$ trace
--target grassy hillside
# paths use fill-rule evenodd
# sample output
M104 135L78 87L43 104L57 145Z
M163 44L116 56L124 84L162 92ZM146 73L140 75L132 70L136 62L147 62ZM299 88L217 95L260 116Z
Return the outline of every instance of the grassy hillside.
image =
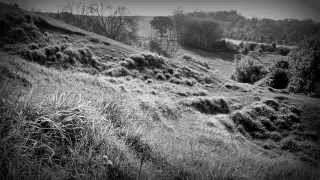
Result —
M33 14L1 4L1 22L0 79L0 120L1 136L0 157L1 179L236 179L318 179L319 175L319 116L319 100L303 96L289 95L273 89L232 81L228 76L228 71L232 71L230 64L222 60L213 62L209 54L205 57L196 54L182 55L169 59L125 45L121 43L74 27L48 17Z

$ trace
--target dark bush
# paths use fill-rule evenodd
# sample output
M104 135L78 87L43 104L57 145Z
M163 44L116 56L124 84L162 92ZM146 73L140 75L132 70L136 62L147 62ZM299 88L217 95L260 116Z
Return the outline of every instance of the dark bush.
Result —
M277 61L274 66L275 68L288 69L289 69L289 62L285 60L279 60L281 61Z
M276 131L272 132L271 132L269 136L270 138L271 139L277 142L281 140L282 138L281 134L278 132L274 132Z
M316 37L305 41L301 44L299 48L291 52L290 55L291 60L290 63L290 72L292 75L289 85L289 90L293 92L298 92L309 93L313 92L318 91L316 88L320 81L320 39Z
M278 47L277 50L279 54L283 56L287 56L290 52L291 50L288 48L282 47Z
M269 86L274 88L277 89L283 89L287 88L288 85L290 80L289 79L287 71L280 68L275 68L271 73L269 81Z
M237 111L231 115L231 118L234 122L238 128L240 127L244 128L241 130L245 132L242 133L247 133L253 137L257 137L258 134L264 134L265 132L264 126L262 125L260 121L259 121L254 118L252 118L248 112Z
M284 139L281 142L281 147L284 151L285 150L292 152L296 152L301 150L299 145L296 140L292 137L288 137Z
M115 77L118 77L130 75L130 72L124 67L121 66L119 67L112 68L108 70L105 72L104 73L104 74Z

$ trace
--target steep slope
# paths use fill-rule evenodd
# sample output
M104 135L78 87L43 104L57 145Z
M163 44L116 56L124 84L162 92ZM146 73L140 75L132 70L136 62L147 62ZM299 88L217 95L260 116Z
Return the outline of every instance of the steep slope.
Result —
M317 179L316 169L319 158L319 131L314 128L320 125L314 120L320 116L316 113L320 108L316 99L284 94L261 87L233 82L217 71L213 64L201 61L195 57L164 58L82 30L53 19L3 5L1 5L1 23L3 28L1 32L0 72L1 96L1 173L1 178L78 179L243 179Z

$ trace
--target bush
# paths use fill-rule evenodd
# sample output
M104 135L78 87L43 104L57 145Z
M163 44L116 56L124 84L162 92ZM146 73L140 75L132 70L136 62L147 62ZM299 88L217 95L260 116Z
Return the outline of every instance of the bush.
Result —
M170 57L170 54L165 50L161 47L160 43L155 40L150 40L149 45L149 49L150 51L158 54L162 56L169 57Z
M319 38L314 38L316 39L306 40L300 45L299 49L292 51L289 55L291 59L290 64L290 72L292 75L289 85L289 90L292 92L298 92L309 93L317 91L316 86L320 81L320 42Z
M104 74L115 77L118 77L130 75L130 74L129 70L124 67L120 66L121 67L115 67L110 69L105 72L104 73Z
M275 141L280 141L282 138L281 134L278 132L271 132L269 136L271 137L269 138Z
M266 131L262 123L254 117L251 117L250 113L249 113L245 111L237 111L231 115L231 118L238 128L239 130L240 126L242 130L240 132L244 134L248 134L255 138L261 138L265 136L265 131ZM242 131L244 132L241 132Z
M45 64L47 59L46 55L42 52L44 51L38 50L35 50L31 51L31 56L29 56L33 59L31 60L38 62L40 64Z
M151 68L161 68L165 65L165 61L164 58L155 54L149 53L144 53L140 54L136 54L130 55L130 57L135 63L138 68L148 67Z
M279 61L278 61L275 63L274 68L289 69L289 62L285 60L281 60Z
M136 64L134 60L130 58L127 58L119 63L120 65L125 67L129 69L132 69L136 67Z
M285 138L281 141L281 147L284 151L285 150L292 152L297 152L301 150L299 145L295 139L293 139L295 138L290 136Z
M283 56L287 56L290 52L291 50L288 48L282 47L278 47L277 50L279 54Z
M253 83L263 78L267 73L267 71L265 67L260 63L256 60L251 57L247 56L242 56L240 61L237 61L235 67L235 69L233 73L232 78L233 79L240 82L245 83Z
M287 88L288 85L290 80L289 81L289 77L287 71L280 68L275 68L271 73L270 78L268 84L271 87L277 89L283 89Z

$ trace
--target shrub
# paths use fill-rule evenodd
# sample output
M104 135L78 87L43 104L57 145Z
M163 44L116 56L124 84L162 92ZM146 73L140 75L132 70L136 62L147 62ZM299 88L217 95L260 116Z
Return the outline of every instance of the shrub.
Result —
M291 50L289 48L281 47L277 47L277 51L280 55L285 56L287 56L290 52Z
M85 65L89 65L95 68L98 68L98 62L96 58L93 54L91 50L89 48L85 47L75 47L69 46L64 49L63 47L60 48L65 50L63 50L63 54L64 53L69 56L69 59L74 63L77 61Z
M30 43L28 47L30 48L28 49L34 50L39 48L39 44L35 43Z
M46 55L49 56L54 55L60 50L58 46L48 46L47 48L46 46L44 50Z
M267 105L273 109L277 111L278 109L279 111L279 106L280 106L279 102L275 101L277 100L271 99L266 99L262 101L262 103Z
M293 138L295 137L289 136L285 138L281 141L281 148L288 151L292 152L296 152L301 150L299 145L295 139Z
M32 59L31 60L35 61L41 64L45 64L47 59L46 55L42 52L44 51L38 50L33 50L32 52L31 50L31 55Z
M163 73L157 73L156 75L156 79L161 80L166 80L166 78Z
M291 61L290 62L290 72L292 75L289 85L289 89L291 92L314 93L312 92L320 93L317 87L320 82L320 42L319 35L315 35L315 36L305 40L301 42L298 48L290 52L289 56Z
M281 61L277 61L274 65L274 68L289 69L289 62L285 60L279 60Z
M261 79L267 74L267 70L266 69L263 65L253 58L248 56L242 56L240 61L237 61L235 65L235 69L233 73L232 78L233 79L240 82L245 83L253 83Z
M258 44L254 43L246 43L244 47L249 51L253 51L257 48Z
M272 132L271 132L269 136L270 138L271 139L275 141L280 141L282 138L281 134L278 132L274 132L276 131Z
M280 68L275 68L271 73L270 78L268 84L270 86L276 89L283 89L287 88L288 85L290 80L289 81L288 73L287 71Z
M173 77L168 81L175 84L183 84L183 81L175 77Z
M115 67L110 69L105 72L104 73L104 74L116 77L118 77L130 75L130 74L129 70L124 67L120 66L121 67Z
M161 47L160 43L155 40L150 40L149 45L149 49L150 51L166 57L170 57L170 55L166 50Z
M165 61L163 57L150 53L144 53L140 54L136 54L130 55L130 57L135 63L138 68L148 67L152 68L156 67L157 68L162 68L164 64L165 66Z
M129 69L132 69L136 67L136 64L134 60L130 58L127 58L123 61L122 61L119 63L120 65L125 67Z
M241 127L242 129L240 132L244 134L248 134L255 138L261 138L264 133L265 135L265 131L264 127L259 120L258 121L255 117L251 117L250 115L251 114L246 111L237 111L232 114L231 113L231 118L238 128L240 130L239 128ZM242 131L244 132L241 132Z

